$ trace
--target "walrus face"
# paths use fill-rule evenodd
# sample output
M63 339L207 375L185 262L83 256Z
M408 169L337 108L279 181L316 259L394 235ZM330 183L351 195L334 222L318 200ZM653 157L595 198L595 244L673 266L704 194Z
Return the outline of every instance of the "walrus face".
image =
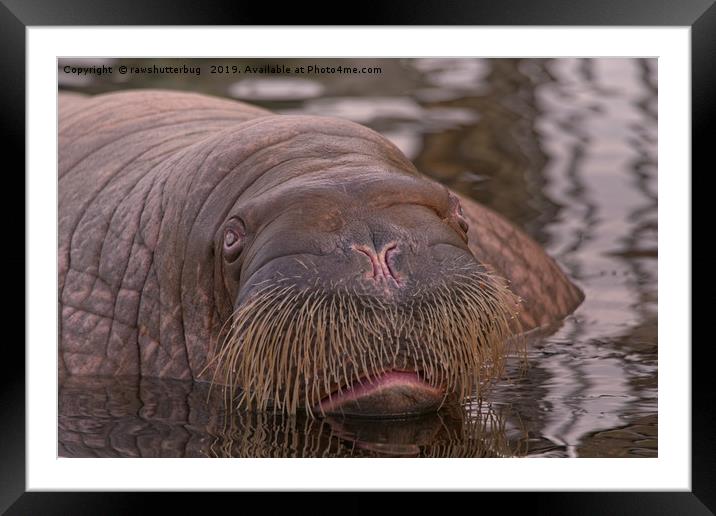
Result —
M502 364L504 346L514 320L515 299L502 282L476 261L467 244L468 227L457 197L438 184L408 173L368 172L346 176L327 172L311 181L304 176L238 199L216 234L215 252L222 282L234 310L222 336L223 342L214 358L217 378L230 389L241 387L242 399L260 410L305 411L385 417L437 410L450 395L464 396L480 382L497 374Z

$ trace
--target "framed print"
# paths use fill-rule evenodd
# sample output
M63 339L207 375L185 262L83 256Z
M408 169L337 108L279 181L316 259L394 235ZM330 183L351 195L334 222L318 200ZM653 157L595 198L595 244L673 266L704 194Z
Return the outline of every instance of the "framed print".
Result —
M582 12L544 7L425 9L361 14L353 26L246 26L246 18L219 28L209 11L182 7L168 26L158 5L135 14L128 4L108 11L76 1L72 10L31 4L3 6L5 138L20 157L26 171L26 353L16 351L3 388L2 508L10 514L67 512L77 503L104 513L141 503L139 493L72 494L68 491L530 491L519 496L553 514L621 512L643 507L708 515L713 506L713 387L704 345L691 346L691 284L692 158L702 156L712 119L714 6L702 1L677 10L629 3L612 16L604 5L585 4ZM19 208L5 203L7 221Z

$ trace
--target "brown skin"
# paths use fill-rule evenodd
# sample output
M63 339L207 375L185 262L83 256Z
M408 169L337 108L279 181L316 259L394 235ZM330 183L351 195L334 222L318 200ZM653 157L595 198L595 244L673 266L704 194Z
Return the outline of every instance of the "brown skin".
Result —
M377 133L348 121L323 117L281 116L245 104L195 94L146 90L85 97L59 95L59 237L60 375L132 375L198 380L211 379L212 367L205 370L210 353L216 349L222 325L261 285L287 277L301 287L347 285L398 304L421 288L429 288L432 277L450 277L454 261L480 264L506 279L513 292L522 298L519 317L523 330L554 323L573 311L584 296L533 240L497 214L472 201L457 196L438 183L418 173L398 149Z

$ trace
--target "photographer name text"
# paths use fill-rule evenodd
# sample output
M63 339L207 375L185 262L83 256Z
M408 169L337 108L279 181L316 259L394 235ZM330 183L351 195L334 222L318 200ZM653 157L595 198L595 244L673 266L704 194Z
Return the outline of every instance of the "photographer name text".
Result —
M79 76L95 76L110 75L116 73L123 75L187 75L200 76L204 71L210 75L316 75L346 75L381 74L383 70L379 67L335 66L324 66L316 64L295 66L280 64L254 66L248 65L221 64L203 65L155 65L148 66L126 65L110 66L106 65L96 66L75 66L67 65L62 68L63 73Z

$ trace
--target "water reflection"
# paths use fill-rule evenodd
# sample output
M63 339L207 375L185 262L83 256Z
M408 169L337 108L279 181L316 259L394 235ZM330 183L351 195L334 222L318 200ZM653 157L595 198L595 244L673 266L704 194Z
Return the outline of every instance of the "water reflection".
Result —
M152 379L122 378L72 377L62 382L59 393L59 455L70 457L393 457L495 457L522 455L524 446L520 431L507 431L505 417L486 404L466 415L460 407L452 407L426 416L401 420L378 420L329 417L321 419L249 412L227 413L220 395L206 384Z
M382 74L369 76L255 76L251 77L207 76L176 81L166 77L104 76L80 83L60 73L60 87L95 93L130 87L176 88L242 98L277 112L341 116L369 126L390 138L425 173L497 211L526 230L575 277L587 295L583 306L550 333L530 340L528 370L521 373L518 361L509 364L508 378L496 384L481 402L471 401L459 410L419 420L368 424L360 421L284 419L243 413L229 420L205 403L203 387L154 380L78 385L75 378L60 390L60 454L71 456L533 456L654 456L657 452L657 108L656 59L614 59L377 59L325 60L324 65L381 66ZM260 64L261 60L235 60L239 64ZM282 60L282 64L306 64L301 60Z

